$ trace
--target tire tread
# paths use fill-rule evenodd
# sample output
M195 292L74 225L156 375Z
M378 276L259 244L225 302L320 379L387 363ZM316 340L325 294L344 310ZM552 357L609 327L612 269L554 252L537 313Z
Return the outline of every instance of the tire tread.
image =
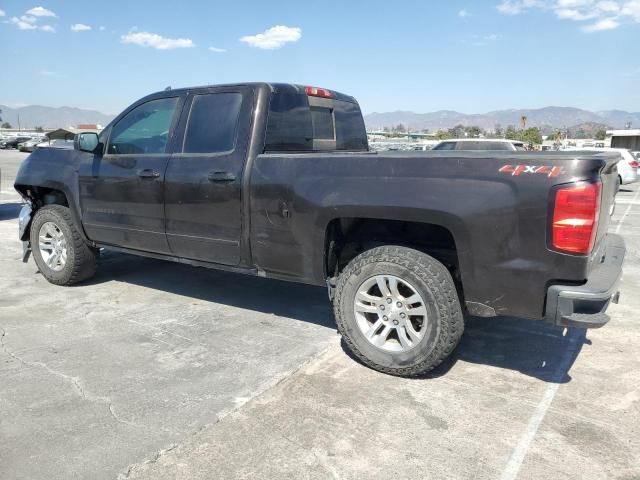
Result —
M72 259L72 263L70 271L60 278L55 278L45 275L48 281L55 284L68 286L81 282L90 278L96 273L97 267L97 250L86 243L77 229L71 215L69 208L58 204L51 204L43 207L38 210L32 222L32 228L36 223L36 219L44 215L50 215L56 218L60 223L65 223L71 232L71 238L67 241L73 249L73 255L67 258ZM32 249L37 248L32 240Z
M444 265L432 257L420 251L406 247L389 245L374 248L366 251L354 258L345 268L339 276L335 291L334 304L334 313L339 331L347 346L362 363L376 370L396 376L411 377L423 375L438 366L454 351L462 336L464 328L464 320L455 284L450 273ZM359 272L365 265L380 262L393 263L405 267L423 280L429 287L436 298L440 325L442 333L436 343L435 347L425 360L418 364L407 367L394 368L378 365L361 352L345 327L346 320L340 307L348 279Z

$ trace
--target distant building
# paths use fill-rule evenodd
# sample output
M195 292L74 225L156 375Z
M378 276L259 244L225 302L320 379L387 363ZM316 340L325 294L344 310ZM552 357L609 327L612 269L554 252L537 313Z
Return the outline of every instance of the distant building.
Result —
M606 135L611 137L611 148L623 148L635 151L640 151L640 129L627 129L623 130L608 130Z
M86 132L92 132L99 133L102 127L101 125L91 124L81 124L76 127L70 127L60 128L46 133L45 136L49 138L49 140L73 140L77 133Z

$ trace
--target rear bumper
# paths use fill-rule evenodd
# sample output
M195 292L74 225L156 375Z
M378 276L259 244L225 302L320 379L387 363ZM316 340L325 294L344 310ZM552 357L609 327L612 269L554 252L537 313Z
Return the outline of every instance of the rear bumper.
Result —
M600 264L593 269L586 283L578 286L562 285L554 285L548 288L545 313L546 320L559 326L587 328L598 328L606 324L610 320L605 312L610 302L617 303L619 296L618 286L622 271L622 265L626 250L623 237L613 234L608 234L605 240L605 254Z

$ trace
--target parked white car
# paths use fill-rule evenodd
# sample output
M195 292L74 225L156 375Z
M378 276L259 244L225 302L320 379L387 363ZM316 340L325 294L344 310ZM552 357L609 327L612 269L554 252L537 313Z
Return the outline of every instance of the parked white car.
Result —
M48 140L43 142L36 145L35 148L61 148L74 149L74 140L54 139L52 140Z
M619 152L623 159L617 165L620 185L623 185L637 182L639 179L638 169L640 166L640 161L634 156L630 150L622 148L587 148L571 147L564 150L574 150L578 151L581 150L611 152Z
M619 179L621 184L627 184L636 182L639 180L638 175L638 169L640 164L637 158L627 149L613 148L608 150L620 151L623 161L619 162L617 166L618 166Z
M526 150L525 145L522 141L503 139L492 139L470 138L461 138L459 139L450 139L444 140L435 145L432 150L437 151L465 150L466 151L522 151Z

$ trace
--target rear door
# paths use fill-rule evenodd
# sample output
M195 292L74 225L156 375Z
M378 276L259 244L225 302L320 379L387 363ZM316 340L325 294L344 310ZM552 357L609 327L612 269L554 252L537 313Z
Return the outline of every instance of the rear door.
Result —
M179 257L229 265L240 264L242 174L247 152L253 102L253 90L248 87L216 87L193 91L188 95L179 126L174 151L167 168L165 183L165 207L167 239L172 253Z

